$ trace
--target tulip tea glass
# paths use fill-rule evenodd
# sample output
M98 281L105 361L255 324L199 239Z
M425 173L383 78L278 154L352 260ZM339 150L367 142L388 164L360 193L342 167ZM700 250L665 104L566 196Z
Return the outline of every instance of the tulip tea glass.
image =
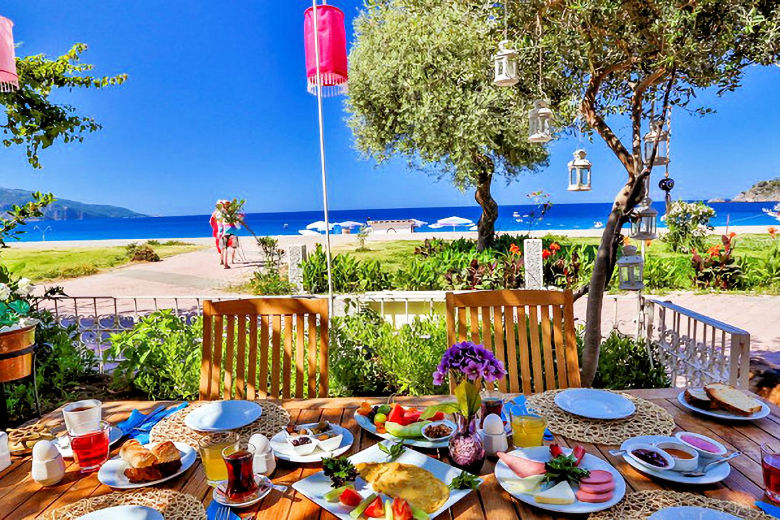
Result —
M769 445L765 443L761 447L761 458L766 495L773 502L780 504L780 453L772 449Z
M222 452L222 456L226 465L228 481L225 493L229 500L238 502L251 497L257 492L259 486L254 476L253 467L253 462L255 451L254 446L250 445L243 447L239 445L225 447Z

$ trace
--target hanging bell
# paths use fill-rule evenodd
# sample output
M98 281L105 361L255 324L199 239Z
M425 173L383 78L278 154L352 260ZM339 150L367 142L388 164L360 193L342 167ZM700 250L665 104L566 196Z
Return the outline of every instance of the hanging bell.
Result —
M518 68L518 55L517 51L507 48L508 40L504 40L499 43L499 51L494 57L494 84L503 87L511 87L518 83L519 79Z

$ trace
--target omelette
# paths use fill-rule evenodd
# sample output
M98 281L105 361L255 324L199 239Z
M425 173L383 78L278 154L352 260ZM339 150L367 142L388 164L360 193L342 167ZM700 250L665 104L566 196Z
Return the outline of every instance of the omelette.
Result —
M393 497L399 497L430 514L442 507L449 498L449 488L429 471L416 466L394 462L388 463L365 463L357 464L356 468L360 476L372 485L374 491Z

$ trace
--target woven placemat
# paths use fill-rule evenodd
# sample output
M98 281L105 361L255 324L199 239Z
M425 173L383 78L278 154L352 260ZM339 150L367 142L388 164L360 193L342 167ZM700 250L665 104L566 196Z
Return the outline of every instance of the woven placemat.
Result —
M61 507L42 516L43 520L73 520L95 511L121 505L135 505L151 507L159 511L166 520L206 520L206 513L202 504L197 498L188 494L170 490L149 488L128 492L116 492L101 496L83 499L71 504Z
M190 403L187 407L163 419L154 426L150 433L150 442L158 442L169 441L186 443L197 450L199 440L205 437L216 439L227 434L223 433L204 433L193 430L186 426L184 421L188 414L200 407L209 404L209 402ZM246 442L253 433L260 433L270 438L287 426L290 420L290 414L280 406L268 401L260 400L256 401L262 408L262 413L259 419L237 430L242 442Z
M637 435L671 435L675 426L672 416L661 407L647 400L618 392L612 392L630 399L635 404L636 411L633 415L624 419L612 420L602 420L590 419L570 414L558 408L554 401L555 395L562 390L552 390L527 397L526 405L528 409L533 411L544 417L548 423L548 428L552 433L562 435L570 439L583 442L611 445L618 445L628 439Z
M774 520L773 518L759 510L746 507L731 501L721 500L691 493L660 490L651 490L628 493L621 502L606 510L590 515L587 520L645 520L655 512L665 508L679 506L696 506L710 508L730 514L744 520Z

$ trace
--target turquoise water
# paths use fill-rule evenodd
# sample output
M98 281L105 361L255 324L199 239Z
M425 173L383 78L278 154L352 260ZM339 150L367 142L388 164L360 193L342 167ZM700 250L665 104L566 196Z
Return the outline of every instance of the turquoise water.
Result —
M154 238L190 238L211 236L208 214L184 216L149 217L126 219L100 219L32 222L27 225L22 240L28 241L55 240L143 239ZM351 220L362 222L368 219L407 219L412 218L432 223L441 218L456 216L478 221L481 211L478 206L462 207L408 208L351 210L333 210L330 215L331 222ZM542 221L535 224L533 230L593 229L597 221L605 222L611 206L609 202L588 204L555 204ZM321 210L277 213L251 213L246 216L246 221L257 235L295 235L308 224L323 218ZM712 223L716 226L726 225L727 219L734 226L764 226L779 225L778 221L762 212L763 208L772 208L773 203L726 202L709 204L717 211ZM533 205L519 206L500 206L496 228L500 231L529 231L528 218L519 223L513 213L517 212L520 218L533 210ZM436 229L424 226L417 229L423 232L452 231L452 227ZM661 215L664 211L663 202L653 204ZM459 226L455 230L465 230L469 227ZM240 234L248 235L248 231L241 229ZM659 220L659 228L664 225Z

